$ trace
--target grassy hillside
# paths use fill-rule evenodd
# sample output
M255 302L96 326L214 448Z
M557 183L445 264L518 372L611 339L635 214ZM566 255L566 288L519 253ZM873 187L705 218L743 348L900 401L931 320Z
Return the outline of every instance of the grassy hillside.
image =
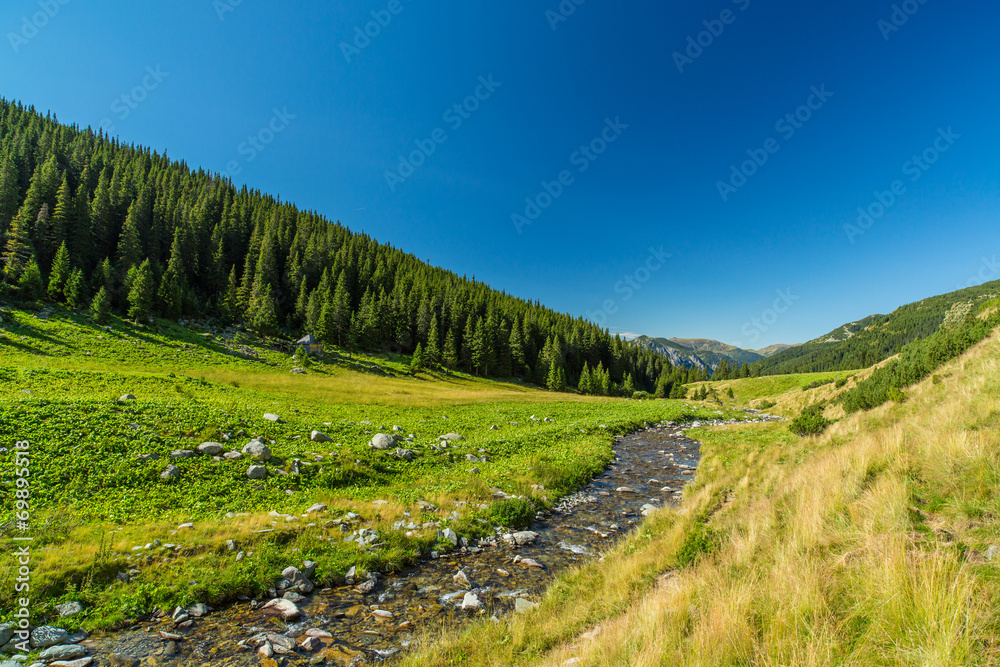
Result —
M760 363L763 374L800 373L866 368L898 353L907 343L924 338L938 331L951 311L952 317L961 316L961 311L969 307L973 309L985 299L1000 293L1000 280L926 299L899 308L887 316L875 315L842 326L826 335L799 346L779 352Z
M13 488L14 441L30 441L31 534L35 551L32 586L35 619L41 621L57 601L80 600L87 609L84 626L91 629L125 623L156 605L166 608L195 601L218 603L242 594L261 595L292 558L316 560L318 583L338 581L350 566L392 570L428 552L437 540L437 527L406 534L391 527L407 512L471 538L490 529L489 506L496 492L526 496L543 508L602 470L611 457L612 435L664 420L716 416L717 405L691 409L681 402L612 400L553 393L461 375L406 375L407 359L390 355L341 357L310 365L305 375L291 373L294 361L264 340L237 329L184 328L164 322L138 327L114 318L104 327L59 309L33 313L7 310L0 326L0 439L8 448L0 451L4 487ZM207 455L173 459L172 452L193 451L203 442L220 442L226 451L237 451L258 435L268 442L275 458L265 463L267 479L248 480L249 458L218 461ZM355 526L378 530L381 545L367 548L343 541L339 526L328 523L352 511L360 515ZM412 462L367 446L374 432L413 436L397 446L413 451ZM4 493L0 521L0 550L10 550L20 532L12 519L13 493ZM0 609L12 610L13 569L0 573ZM444 450L436 440L448 432L464 436ZM249 556L238 562L225 545L230 538ZM315 502L329 506L322 516L303 514ZM179 469L177 479L160 478L169 463ZM329 436L330 442L310 441L314 428ZM138 570L129 582L117 581L118 573ZM177 546L139 549L155 540ZM421 510L419 500L427 500L442 509ZM265 412L280 416L279 423L264 419Z
M818 438L797 438L781 422L696 430L691 434L702 441L703 462L682 506L653 514L641 529L603 559L562 577L549 591L539 610L494 624L487 622L425 648L406 662L413 665L507 664L580 665L992 665L1000 659L998 569L989 546L1000 543L1000 335L995 334L910 390L906 401L847 416ZM754 380L726 383L739 396L778 399L772 410L792 417L803 405L840 392L833 384L806 390Z

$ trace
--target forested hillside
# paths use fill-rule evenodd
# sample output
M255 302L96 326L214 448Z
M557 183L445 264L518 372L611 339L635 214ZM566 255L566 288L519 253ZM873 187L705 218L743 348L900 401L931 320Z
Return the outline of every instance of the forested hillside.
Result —
M916 340L925 338L937 332L948 318L958 321L985 299L1000 293L1000 280L942 295L931 297L899 308L889 315L876 315L845 325L830 333L802 345L782 351L760 362L762 374L767 375L859 369L866 368L897 354L906 345Z
M98 320L111 310L144 323L149 318L211 317L242 324L263 335L312 333L327 344L368 351L419 352L423 363L492 376L523 378L556 390L577 383L583 375L583 391L600 394L628 394L638 389L670 396L689 377L686 368L675 368L662 356L628 344L593 324L499 292L483 284L425 264L413 256L258 191L235 188L230 180L167 158L144 147L124 145L100 132L67 126L28 107L0 100L0 226L3 272L0 299L29 305L48 300L91 311Z

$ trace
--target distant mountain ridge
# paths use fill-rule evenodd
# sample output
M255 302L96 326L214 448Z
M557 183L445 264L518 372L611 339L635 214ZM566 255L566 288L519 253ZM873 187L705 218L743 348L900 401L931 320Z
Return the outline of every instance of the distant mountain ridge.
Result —
M872 315L844 325L803 345L777 352L762 362L762 373L766 375L862 369L880 362L896 354L907 344L935 333L950 319L955 321L965 317L975 303L1000 294L1000 280L924 299L898 308L888 315Z
M715 340L706 339L655 338L648 336L639 336L630 342L644 349L651 350L667 357L673 365L704 370L711 372L717 369L725 358L731 365L740 366L761 361L773 354L787 349L793 346L782 344L773 345L762 350L747 350Z

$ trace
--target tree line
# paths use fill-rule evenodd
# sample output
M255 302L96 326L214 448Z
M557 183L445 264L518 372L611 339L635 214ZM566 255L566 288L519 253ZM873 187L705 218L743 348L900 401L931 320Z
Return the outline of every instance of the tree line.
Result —
M90 312L99 320L114 312L132 319L208 317L242 325L264 336L314 334L321 342L351 350L413 354L419 367L457 369L483 376L522 379L558 391L570 386L594 395L681 395L684 383L700 379L699 371L672 366L666 357L638 348L583 319L560 313L425 263L409 254L260 191L235 187L229 178L197 169L141 146L127 145L101 131L60 124L55 116L0 99L0 183L1 299L23 302L47 301Z

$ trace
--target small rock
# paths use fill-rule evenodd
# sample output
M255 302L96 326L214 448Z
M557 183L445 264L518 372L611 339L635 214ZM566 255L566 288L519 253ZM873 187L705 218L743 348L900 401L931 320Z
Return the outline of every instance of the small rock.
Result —
M191 450L176 450L171 453L171 458L176 459L182 459L191 458L195 457L195 452Z
M85 657L79 659L68 661L57 661L50 663L49 667L88 667L94 663L94 657ZM133 663L129 663L128 667L138 666L138 659ZM111 662L110 664L119 667L124 664Z
M204 616L208 614L210 610L209 610L208 606L202 603L195 603L190 606L186 610L189 615L193 617L199 618Z
M438 440L455 441L463 441L464 437L456 433L449 433L438 437Z
M531 545L536 543L539 536L538 533L531 531L519 531L510 535L511 541L519 546Z
M465 589L471 589L475 587L464 571L460 570L458 573L453 576L453 581L460 586Z
M1000 555L1000 546L996 545L992 545L988 547L985 553L985 558L988 562L992 561Z
M325 443L332 442L332 440L329 436L322 432L317 430L313 430L310 435L310 441L315 442Z
M75 601L62 604L56 605L54 610L62 617L68 617L84 611L82 605L78 602Z
M129 393L127 393L123 395L117 400L120 402L135 401L136 397Z
M321 503L317 503L308 508L306 511L307 514L322 513L327 510L327 506Z
M260 480L266 478L268 473L266 468L262 466L256 465L251 465L248 469L246 474L249 479Z
M314 587L313 583L296 567L290 566L282 571L281 577L290 583L288 588L293 588L301 594L307 594L313 591Z
M515 598L515 613L526 613L537 608L539 606L538 603L532 602L528 600L521 598Z
M372 612L374 616L381 618L388 619L393 617L395 615L391 612L386 610L377 609Z
M262 461L269 461L272 457L272 453L269 447L262 440L256 439L251 441L242 448L242 453Z
M315 637L308 637L300 643L300 647L302 650L311 652L319 649L323 646L322 642L319 638Z
M475 611L481 609L482 605L480 600L477 595L471 592L467 592L464 597L461 606L462 609L468 611Z
M160 478L164 480L173 479L180 477L181 471L177 466L172 465L168 465L162 473L161 472Z
M281 421L279 416L275 414L271 413L265 413L262 418L271 422L277 423Z
M615 490L619 493L635 493L634 489L631 488L631 487L623 486L619 487Z
M146 462L158 460L161 456L157 453L145 453L137 455L137 458L142 462Z
M447 528L441 531L440 538L450 543L454 546L458 546L459 542L459 538L455 531L451 528Z
M545 569L545 566L539 562L533 559L529 558L523 558L518 562L522 567L536 569Z
M63 642L70 635L67 631L63 629L50 626L41 626L34 629L30 636L30 646L33 648L47 648Z
M297 619L301 616L301 612L295 604L287 600L280 598L275 598L264 605L263 610L267 613L280 615L285 620L293 620Z
M57 645L44 649L38 658L45 661L60 660L72 660L84 657L87 653L87 649L79 645Z
M242 458L242 453L237 451L230 451L223 454L223 458L226 460L233 460Z
M396 444L396 440L395 436L379 433L373 436L369 444L371 448L379 450L385 450L393 448Z
M408 461L413 461L415 454L414 450L398 448L395 451L395 457Z
M198 453L208 456L220 456L224 451L224 447L222 444L214 442L205 442L197 446Z
M311 628L306 630L305 634L310 637L323 638L332 638L332 634L326 631L316 628Z

